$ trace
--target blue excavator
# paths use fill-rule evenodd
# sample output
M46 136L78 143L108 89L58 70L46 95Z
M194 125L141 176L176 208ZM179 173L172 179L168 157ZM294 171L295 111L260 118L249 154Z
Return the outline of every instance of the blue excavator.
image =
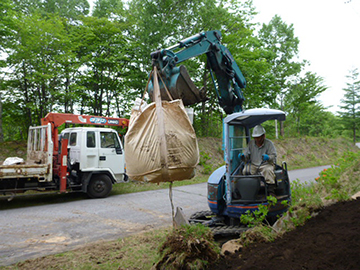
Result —
M207 63L218 99L219 104L227 115L223 121L223 141L225 165L214 171L208 179L208 200L209 210L201 211L193 214L189 219L189 223L202 223L212 228L214 236L226 236L238 234L248 229L248 225L241 222L241 216L258 210L261 205L269 206L267 220L272 223L287 210L291 199L290 181L288 175L287 166L284 161L281 166L275 163L275 189L271 194L276 200L270 197L269 187L264 178L261 174L249 175L243 175L243 169L245 162L240 158L251 138L249 133L253 127L269 120L285 121L285 115L283 111L271 109L253 109L243 110L244 95L243 90L246 86L246 81L241 71L230 52L221 42L221 31L206 31L180 41L174 46L151 53L152 63L157 69L160 77L159 83L162 100L169 100L169 93L173 99L182 99L185 106L191 105L206 101L208 99L203 91L197 88L191 79L185 66L179 64L191 58L206 54L207 58ZM151 79L148 86L148 91L151 98L153 94L153 85ZM270 204L270 200L275 203Z

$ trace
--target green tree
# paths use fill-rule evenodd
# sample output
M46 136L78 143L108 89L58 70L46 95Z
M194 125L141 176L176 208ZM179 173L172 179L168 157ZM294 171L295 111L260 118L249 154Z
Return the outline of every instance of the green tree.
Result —
M130 87L125 87L129 84L127 79L131 74L132 70L131 63L131 56L127 49L128 39L123 34L121 23L116 22L112 22L105 18L87 17L82 20L83 25L77 29L77 38L80 45L77 50L79 60L83 65L82 70L77 83L82 86L83 92L80 97L80 103L81 113L88 113L98 115L105 115L109 116L118 111L123 117L128 108L126 104L129 101L123 99L123 93L131 90Z
M5 50L8 39L12 36L13 32L14 24L14 16L15 14L14 7L11 0L2 0L0 3L0 52ZM0 67L2 67L3 63L2 65Z
M6 53L7 48L7 44L13 35L14 21L14 14L15 14L11 0L4 0L0 2L0 54ZM4 84L4 75L2 71L0 74L0 142L2 142L4 137L3 130L2 111L2 102L3 104L2 91L5 91ZM6 64L4 60L0 59L0 70L6 67Z
M21 100L21 108L24 110L22 115L26 115L27 126L40 123L40 118L60 105L62 89L62 85L64 78L64 63L68 63L68 58L71 57L71 45L67 34L64 27L63 20L55 15L44 18L39 14L34 13L32 16L20 16L17 25L16 34L13 42L9 45L7 63L9 68L8 77L8 91L5 98L12 99Z
M299 39L295 37L293 24L288 25L276 14L268 24L263 24L259 32L259 37L262 42L264 47L268 52L266 60L270 63L271 67L270 72L264 74L265 78L262 86L268 97L270 107L276 107L284 110L284 99L290 88L292 83L291 79L295 76L299 74L305 63L296 61L298 50ZM284 136L283 122L281 122L281 135Z
M309 131L307 125L305 127L302 122L302 118L307 114L309 110L313 112L317 108L321 110L323 108L320 106L312 106L318 103L317 99L318 95L325 91L327 87L323 85L323 79L315 74L308 71L304 76L300 78L296 78L289 87L287 94L284 99L284 108L287 112L291 113L295 121L291 123L296 126L297 131L298 135L309 135Z
M87 15L89 12L90 6L87 0L13 0L16 10L20 13L24 15L30 15L35 13L39 13L44 16L48 14L56 14L61 17L69 19L76 19L82 15Z
M303 111L301 115L301 120L299 123L296 115L291 113L287 115L287 119L284 124L285 126L285 137L299 137L308 136L317 137L336 138L342 134L342 126L340 121L338 117L331 112L327 111L322 105L317 102L313 103L303 103Z
M56 14L60 16L61 17L69 19L76 19L80 16L89 14L90 5L89 4L87 0L44 0L46 1L41 1L41 4L40 9L47 13Z
M100 18L107 18L111 19L122 17L124 10L124 6L122 1L116 0L98 0L94 2L94 9L92 13L92 16Z
M356 134L360 119L360 85L359 72L357 68L356 68L349 71L349 73L346 77L349 81L346 83L347 87L343 89L345 91L344 98L340 100L343 105L339 107L343 110L338 112L342 119L347 129L352 130L352 135L353 141L355 144L357 139Z
M146 68L150 60L150 51L148 51L148 57L146 62L144 64L142 56L143 52L140 50L141 44L141 40L134 33L134 29L137 29L138 25L142 18L135 18L130 11L132 9L125 8L124 3L116 0L97 0L95 3L94 10L92 15L100 19L106 19L113 23L118 28L121 33L122 43L117 49L119 55L123 54L122 59L118 64L119 66L119 70L115 77L117 81L117 87L114 95L116 98L112 101L115 112L121 117L126 116L130 111L136 97L141 97L144 91L150 69L151 68Z
M246 88L243 90L245 98L244 107L247 108L262 107L271 103L274 98L264 85L267 83L266 78L264 75L270 72L271 64L266 59L271 57L273 54L263 47L260 39L255 33L255 29L256 25L252 23L253 17L257 14L252 4L252 1L246 1L240 5L239 5L238 1L232 1L234 6L230 6L229 10L230 14L225 17L227 21L226 26L226 34L223 39L223 41L230 51L246 79L247 83Z

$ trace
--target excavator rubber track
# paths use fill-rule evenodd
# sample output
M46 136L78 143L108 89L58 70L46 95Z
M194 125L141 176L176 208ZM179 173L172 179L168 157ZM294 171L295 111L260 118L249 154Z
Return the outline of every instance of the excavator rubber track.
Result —
M251 229L247 226L242 224L238 225L227 225L221 222L214 222L213 223L212 218L215 214L210 211L200 211L193 214L192 214L189 220L188 220L190 224L196 224L200 223L204 225L209 227L211 230L215 239L222 238L233 238L238 237L245 231L249 229Z

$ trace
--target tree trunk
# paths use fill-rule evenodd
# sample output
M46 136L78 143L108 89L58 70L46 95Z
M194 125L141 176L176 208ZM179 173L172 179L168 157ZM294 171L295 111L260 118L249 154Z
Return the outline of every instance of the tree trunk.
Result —
M355 145L356 143L356 126L354 126L353 131L353 141Z
M282 137L283 139L284 137L284 121L280 121L280 134ZM283 99L282 95L280 99L280 106L281 110L284 110Z
M205 101L202 102L201 111L201 132L202 136L207 136L208 132L207 127L208 126L206 122L207 122L207 117L205 116L206 110L206 105ZM207 79L208 75L207 70L205 70L203 76L203 87L205 95L207 94Z
M2 122L2 100L1 91L0 93L0 143L2 143L4 139L3 133Z

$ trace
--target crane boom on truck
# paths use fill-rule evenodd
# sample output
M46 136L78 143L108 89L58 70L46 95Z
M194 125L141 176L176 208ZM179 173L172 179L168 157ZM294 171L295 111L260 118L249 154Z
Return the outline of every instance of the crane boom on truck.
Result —
M61 193L78 191L87 193L92 198L106 197L110 192L114 183L127 181L128 177L125 172L124 156L122 144L118 134L114 129L102 127L85 127L65 128L59 136L58 129L63 123L81 124L96 126L113 126L128 127L129 119L97 116L58 113L50 113L41 119L42 126L30 127L29 131L26 162L18 164L0 165L0 195L12 197L19 193L24 193L29 190L55 192Z
M105 125L110 126L114 126L127 127L129 123L129 119L124 118L104 117L100 116L84 115L79 115L67 113L57 113L49 112L45 117L41 119L41 125L46 125L50 123L51 127L54 145L54 153L59 150L58 137L58 127L64 124L77 124L103 126Z
M228 49L221 42L221 33L217 31L209 31L189 37L166 49L161 49L151 53L152 63L159 71L161 95L163 100L169 100L168 91L173 99L182 99L185 106L195 104L206 100L205 94L194 85L184 65L177 67L176 65L188 59L205 54L207 58L207 64L213 81L219 104L228 115L223 122L223 141L225 165L214 171L208 179L208 203L210 210L194 213L190 218L190 223L202 223L212 227L215 235L227 235L238 234L247 229L247 225L241 222L241 216L259 209L259 207L269 205L269 188L263 176L258 173L254 175L244 175L243 170L245 163L240 158L239 154L243 152L250 140L250 129L268 120L285 120L285 113L279 110L265 109L256 109L242 110L244 98L242 91L246 85L246 80ZM290 184L285 161L281 166L275 164L276 186L275 192L276 202L269 210L267 217L269 221L274 221L278 216L287 211L288 205L284 202L291 202ZM150 81L148 91L151 98L153 94L153 86Z

